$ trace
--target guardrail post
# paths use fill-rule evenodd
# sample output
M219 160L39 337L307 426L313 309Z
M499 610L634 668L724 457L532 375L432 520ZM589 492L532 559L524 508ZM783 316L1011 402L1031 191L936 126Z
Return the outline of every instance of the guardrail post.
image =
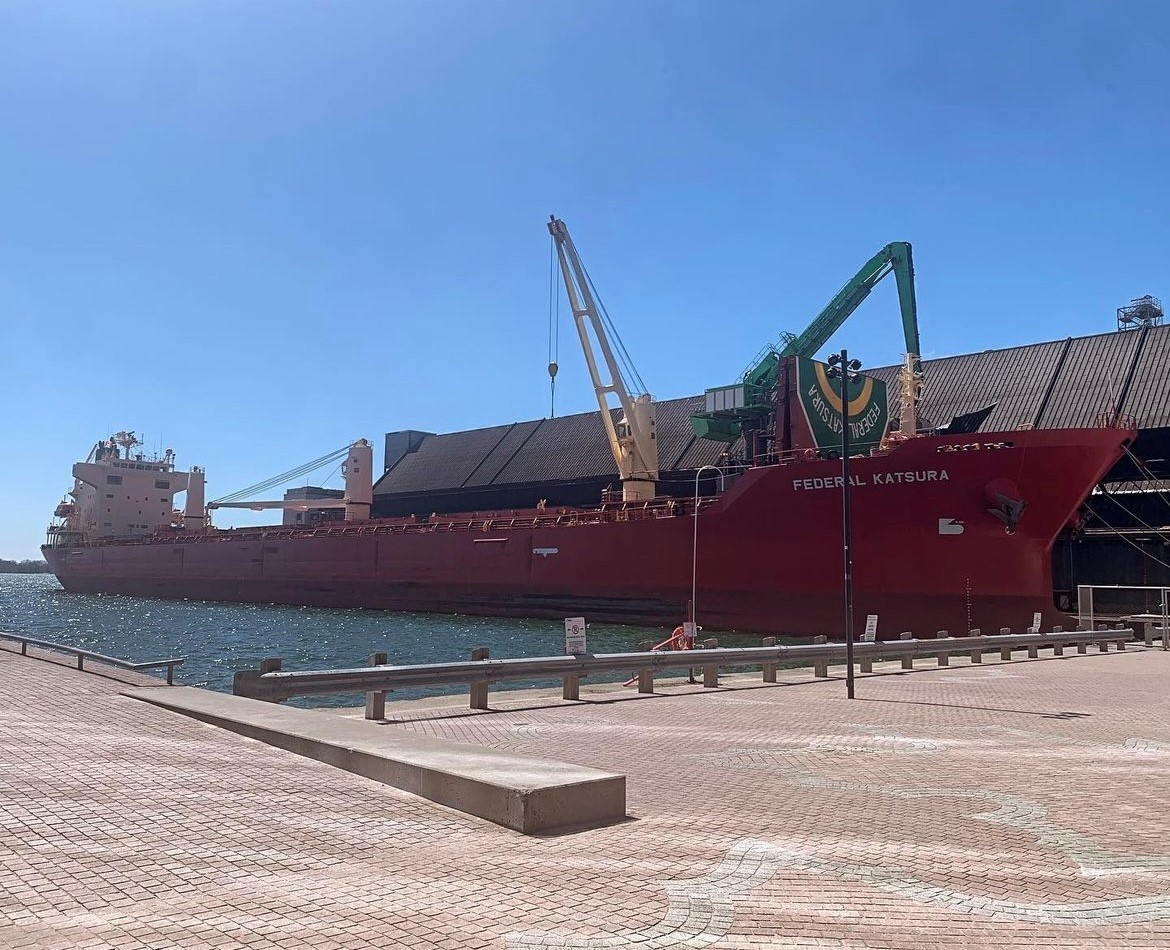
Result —
M21 656L27 656L27 641L21 641ZM1151 641L1147 640L1147 644ZM1149 629L1149 626L1146 628Z
M385 720L385 691L370 691L365 694L365 720ZM374 667L388 664L388 654L384 652L374 652L369 655L369 666Z
M1096 642L1097 647L1099 652L1104 653L1108 652L1108 645L1109 641L1102 639Z
M1155 622L1143 622L1144 636L1144 642L1146 646L1153 647L1154 631Z
M652 694L654 691L654 672L652 668L644 669L638 671L638 692L644 694ZM638 648L640 652L651 652L654 646L654 641L647 640L639 643Z
M255 699L259 698L262 686L259 679L260 675L259 669L245 669L235 671L233 678L233 695Z
M1086 654L1088 645L1086 641L1080 640L1077 644L1077 650L1078 654Z
M566 700L579 701L580 695L580 674L567 674L562 679L562 699Z
M488 681L474 681L470 683L470 708L480 710L488 710ZM471 661L486 661L489 657L489 649L484 647L480 647L471 650Z
M949 652L939 648L937 655L937 665L940 667L949 666ZM945 630L939 630L936 634L936 639L949 639L949 631Z
M777 683L777 662L762 662L762 674L763 682L770 683ZM777 644L777 637L765 637L762 641L762 646L767 647L775 647Z
M279 672L282 668L282 659L279 657L270 657L260 661L257 677L258 680L257 685L260 691L256 697L266 701L278 703L282 700L278 698L263 695L266 691L265 686L260 678L265 674L273 672Z
M872 652L866 647L862 647L867 651L859 658L860 670L861 673L872 673L872 667L874 656L877 650L877 645L876 641L871 641L872 647Z
M970 662L974 664L982 664L982 659L983 649L980 647L976 647L971 651L970 658ZM968 635L972 637L982 636L980 628L975 628L970 630Z
M719 684L718 680L719 668L717 664L712 665L704 665L703 670L703 684L704 688L717 688ZM714 649L718 647L718 642L716 638L710 638L703 641L703 645L705 649Z
M826 659L814 659L814 677L825 678L828 676ZM813 638L814 644L827 644L827 635L820 635Z
M1000 660L1009 661L1012 659L1012 646L1009 644L1001 644L1000 649Z
M904 670L913 670L913 655L906 655L901 658L901 668ZM900 640L905 641L912 640L913 637L911 632L902 632L900 635Z
M1118 638L1116 641L1116 646L1118 651L1124 651L1126 648L1126 640L1122 638Z
M1034 659L1038 658L1038 652L1039 646L1035 643L1027 645L1027 654L1029 659Z
M1064 642L1061 640L1054 640L1053 645L1053 656L1063 656L1064 648ZM1061 627L1054 627L1052 634L1054 636L1061 634Z

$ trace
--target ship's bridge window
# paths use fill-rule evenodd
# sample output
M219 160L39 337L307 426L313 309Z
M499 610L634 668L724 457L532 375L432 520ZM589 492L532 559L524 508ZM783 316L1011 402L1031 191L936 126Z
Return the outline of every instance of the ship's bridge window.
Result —
M123 480L122 475L107 475L106 480L108 484L114 485L118 485L122 484Z
M154 484L156 489L170 489L170 484L169 480L155 480Z

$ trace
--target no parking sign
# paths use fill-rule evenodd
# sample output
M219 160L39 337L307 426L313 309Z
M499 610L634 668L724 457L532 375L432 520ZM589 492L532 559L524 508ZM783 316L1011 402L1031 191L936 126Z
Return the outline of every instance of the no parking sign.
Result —
M565 653L571 655L586 654L586 627L585 618L581 617L564 619L565 633Z

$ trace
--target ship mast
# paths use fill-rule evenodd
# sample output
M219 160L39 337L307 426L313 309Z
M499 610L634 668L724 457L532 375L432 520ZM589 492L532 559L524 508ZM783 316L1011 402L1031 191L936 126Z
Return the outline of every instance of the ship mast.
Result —
M564 284L596 395L602 420L623 488L623 501L649 500L655 497L658 477L658 460L653 403L649 394L644 392L632 398L603 325L600 308L589 280L564 222L552 216L547 227L554 240ZM617 396L624 415L615 426L608 398L611 393ZM609 383L602 378L590 334L590 328L609 375Z

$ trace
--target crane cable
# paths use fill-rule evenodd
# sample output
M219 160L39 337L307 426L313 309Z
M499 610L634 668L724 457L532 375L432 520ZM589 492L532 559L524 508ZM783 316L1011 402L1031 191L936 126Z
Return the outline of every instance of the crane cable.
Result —
M649 391L637 370L614 323L610 317L606 308L586 267L582 261L581 267L598 308L604 326L615 343L614 350L620 364L619 371L622 376L621 382L628 392L631 388L630 382L635 383L639 394L648 394Z
M344 457L351 450L348 445L326 455L296 467L290 470L224 496L212 500L209 504L215 505L244 500L247 496L258 494L298 478Z
M560 298L557 292L556 263L556 239L550 235L549 317L548 342L548 369L550 380L550 418L555 418L555 382L558 369L559 347L559 302Z

